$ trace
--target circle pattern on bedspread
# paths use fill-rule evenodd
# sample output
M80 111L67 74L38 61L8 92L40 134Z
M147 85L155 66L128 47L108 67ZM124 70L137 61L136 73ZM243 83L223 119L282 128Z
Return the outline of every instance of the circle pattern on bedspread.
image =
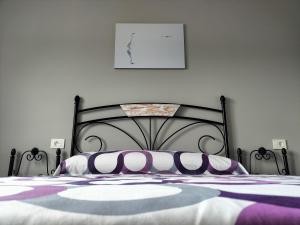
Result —
M114 152L105 152L97 153L89 157L88 163L88 167L91 173L99 174L104 173L110 173L115 174L122 173L126 174L131 173L148 173L152 165L152 155L147 151L123 151L121 152L118 151Z
M124 162L124 156L118 152L99 152L101 153L97 153L90 156L88 160L88 167L89 171L93 174L100 174L104 172L102 171L112 170L108 173L116 174L120 173L122 169ZM101 156L103 155L109 155L107 157L111 159L113 161L110 161L107 163L102 164L103 159ZM115 162L115 164L112 163Z
M32 199L46 196L47 197L50 195L58 193L58 192L66 190L66 187L58 186L38 186L34 187L18 186L12 186L11 188L18 190L14 193L14 194L2 196L0 196L0 201L15 200L17 200ZM3 190L5 194L5 192L7 191ZM1 188L0 191L2 191ZM5 186L8 187L10 186Z
M152 165L152 161L153 161L151 153L147 151L126 151L121 153L123 155L124 159L124 164L122 170L122 172L126 174L129 173L145 173L149 172Z
M126 201L144 199L156 198L169 196L179 194L182 190L176 187L172 187L161 185L154 185L142 184L134 186L130 185L102 185L99 191L99 186L92 185L85 187L74 188L58 193L58 195L64 198L80 200L97 201ZM100 190L101 194L98 194Z
M190 174L194 175L199 174L203 174L206 170L208 166L209 163L207 155L203 154L195 153L193 153L175 152L174 157L174 161L177 168L182 174ZM199 156L203 159L201 160L199 160L199 162L195 164L195 160L194 158L195 156Z
M1 186L0 189L0 200L1 198L1 197L6 196L16 195L22 192L29 191L33 189L34 188L23 186Z
M152 151L151 153L153 161L152 164L151 172L157 172L172 173L176 173L177 169L174 163L174 160L172 152L158 152Z
M136 185L129 185L122 190L124 186L116 187L121 192L124 200L119 200L114 196L115 192L111 192L109 196L98 197L102 188L107 190L114 185L107 185L97 186L97 188L91 188L90 186L80 187L80 192L88 192L88 195L81 195L80 197L76 195L72 198L76 188L71 188L56 195L53 195L41 198L26 200L24 202L52 209L69 212L99 215L132 215L142 213L151 212L193 205L201 202L207 199L219 196L220 191L209 188L177 184L169 185L164 185L154 186L159 190L163 190L160 194L156 191L153 198L150 192L155 193L153 185L138 184ZM131 195L125 196L130 187L130 193L139 193L138 196ZM142 198L144 192L146 194L146 198ZM97 199L97 201L91 200L93 197Z
M95 168L101 173L118 173L120 170L120 168L117 168L118 162L118 158L122 163L123 159L122 157L118 157L120 153L116 152L111 152L113 153L105 154L98 154L94 161Z
M207 170L211 173L214 174L220 174L218 175L227 174L232 174L234 170L236 170L238 166L238 163L228 158L223 157L215 155L208 155L209 163Z
M188 170L194 170L199 169L202 165L203 164L202 155L197 153L187 153L189 152L180 154L180 161L183 166Z

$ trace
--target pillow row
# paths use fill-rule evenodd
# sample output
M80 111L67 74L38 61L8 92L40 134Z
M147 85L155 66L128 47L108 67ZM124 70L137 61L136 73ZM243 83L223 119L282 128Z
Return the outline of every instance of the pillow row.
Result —
M110 151L94 153L84 153L71 157L60 164L54 175L60 175L60 174L76 176L76 175L95 174L139 174L154 173L177 174L188 174L192 175L207 174L215 174L219 175L226 174L248 174L244 167L236 161L224 157L213 155L209 155L201 153L194 153L178 151L151 151L145 150L141 151L133 150L121 150L117 151Z

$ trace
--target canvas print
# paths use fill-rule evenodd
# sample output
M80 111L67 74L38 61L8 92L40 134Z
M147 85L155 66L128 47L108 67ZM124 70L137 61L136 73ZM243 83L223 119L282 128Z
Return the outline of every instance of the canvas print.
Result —
M184 35L184 24L159 24L119 23L116 24L115 43L115 61L114 68L175 68L181 69L185 68Z

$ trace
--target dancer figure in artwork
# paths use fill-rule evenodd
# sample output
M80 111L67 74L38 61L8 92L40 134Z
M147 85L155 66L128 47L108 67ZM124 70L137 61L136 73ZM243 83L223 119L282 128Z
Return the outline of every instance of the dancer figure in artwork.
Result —
M135 34L136 33L131 33L130 38L130 40L128 44L127 45L127 51L126 51L130 59L130 63L133 64L134 64L133 60L132 51L131 53L132 48L131 47L133 42L133 38Z

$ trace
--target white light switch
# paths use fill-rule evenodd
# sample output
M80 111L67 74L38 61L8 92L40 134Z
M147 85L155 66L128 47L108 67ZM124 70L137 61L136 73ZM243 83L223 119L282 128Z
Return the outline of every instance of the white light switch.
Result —
M57 148L64 149L65 143L65 139L56 139L55 138L51 139L51 141L50 148L57 149Z
M287 143L285 139L272 139L273 147L273 149L280 149L284 148L287 149Z

